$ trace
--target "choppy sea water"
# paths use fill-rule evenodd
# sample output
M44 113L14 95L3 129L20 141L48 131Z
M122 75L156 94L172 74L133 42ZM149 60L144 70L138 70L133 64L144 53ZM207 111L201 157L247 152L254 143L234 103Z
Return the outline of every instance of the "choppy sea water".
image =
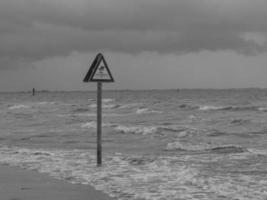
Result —
M113 197L124 200L144 199L153 200L173 199L186 200L263 200L267 199L267 90L261 89L244 89L242 90L200 90L108 91L104 91L103 98L103 167L96 167L96 107L95 92L43 92L33 96L29 93L0 93L0 163L20 167L45 173L56 178L66 180L74 184L88 184L104 192Z

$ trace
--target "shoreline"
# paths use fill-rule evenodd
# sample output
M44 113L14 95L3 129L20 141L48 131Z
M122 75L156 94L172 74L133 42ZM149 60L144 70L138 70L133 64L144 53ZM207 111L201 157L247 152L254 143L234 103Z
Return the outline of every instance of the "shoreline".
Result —
M0 199L3 200L86 200L84 199L92 200L116 200L112 198L100 191L95 190L92 186L88 185L74 184L68 183L67 181L54 179L45 174L41 174L35 171L32 171L20 168L1 164L0 167Z

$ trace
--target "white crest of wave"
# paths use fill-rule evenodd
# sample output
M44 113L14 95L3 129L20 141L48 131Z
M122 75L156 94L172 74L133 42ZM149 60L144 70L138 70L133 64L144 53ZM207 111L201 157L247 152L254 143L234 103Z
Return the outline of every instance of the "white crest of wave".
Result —
M64 117L62 118L75 116L84 117L95 117L98 115L95 113L77 113L73 114L59 114L56 116L60 117ZM103 113L102 116L105 117L117 117L122 116L125 114L113 113Z
M81 128L92 128L96 129L97 127L97 123L95 121L91 121L86 123L85 123L81 125ZM103 122L102 127L108 127L115 126L110 123L104 123Z
M48 102L44 101L42 102L38 102L39 105L52 105L56 103L54 102Z
M119 105L113 104L103 104L102 107L104 109L111 109L119 107ZM92 108L97 108L97 104L93 103L95 104L90 104L89 107Z
M215 106L203 105L205 106L201 106L200 105L199 110L203 111L212 110L219 110L224 108L226 107L220 106Z
M157 111L149 109L150 108L140 108L139 109L138 108L136 112L137 114L141 114L156 113L163 113L161 111Z
M12 110L15 109L21 109L30 108L30 106L29 105L19 104L18 105L14 105L8 108Z
M167 144L166 150L172 151L176 150L187 151L211 151L218 154L226 154L237 153L241 153L248 152L247 149L242 147L243 146L235 145L230 145L232 144L226 145L207 144L206 143L194 144L187 144L189 143L184 144L179 141L175 141Z
M254 154L263 155L267 155L267 149L263 149L249 148L248 151Z
M105 103L109 103L115 101L115 99L109 98L106 98L102 99L102 102Z
M191 151L202 151L210 148L210 146L205 144L194 145L184 144L180 143L182 142L176 141L174 142L168 143L166 149L167 150L171 151L174 150Z
M258 109L259 111L263 111L266 112L267 111L267 107L259 107Z
M96 128L97 126L96 122L94 121L92 121L81 125L81 128Z
M120 131L122 133L129 134L127 133L134 134L143 134L143 135L156 133L158 130L158 128L153 126L143 127L145 126L126 126L120 125L116 127L115 126L115 130Z

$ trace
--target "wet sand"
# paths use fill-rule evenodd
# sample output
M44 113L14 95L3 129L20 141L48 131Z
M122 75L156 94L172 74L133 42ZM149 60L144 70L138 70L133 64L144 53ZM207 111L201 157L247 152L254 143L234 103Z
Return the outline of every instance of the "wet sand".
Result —
M30 171L22 169L16 167L4 166L0 165L0 199L3 200L86 200L116 200L111 198L99 191L96 191L93 187L86 185L78 185L72 184L62 180L57 180L44 174L40 174L34 171Z

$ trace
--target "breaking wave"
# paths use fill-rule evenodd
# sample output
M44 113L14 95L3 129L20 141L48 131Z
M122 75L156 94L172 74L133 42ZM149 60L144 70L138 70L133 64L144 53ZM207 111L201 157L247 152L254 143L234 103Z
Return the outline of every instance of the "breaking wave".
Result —
M14 105L9 107L10 110L19 109L25 109L26 107L26 109L31 107L29 105L19 104L18 105Z
M81 128L92 128L96 129L97 128L97 124L96 121L91 121L86 123L85 123L81 125ZM103 122L102 127L112 127L116 126L116 125L109 123L104 123Z
M203 105L197 106L186 104L183 104L179 105L179 108L186 109L190 109L194 110L196 109L202 111L214 111L218 110L231 111L260 111L267 112L267 107L252 106L229 106L207 105Z
M182 143L178 141L170 143L168 143L166 149L168 151L177 151L175 150L182 151L196 151L214 153L221 154L240 153L246 152L249 151L245 148L241 146L235 145L228 145L216 146L208 144L202 144L194 145L186 143Z
M187 187L188 183L191 183L199 173L197 169L192 168L180 162L171 162L172 159L168 157L154 157L122 154L119 153L107 155L103 158L103 166L100 168L96 167L95 156L93 152L86 150L50 150L38 149L14 148L6 148L2 147L0 150L1 163L21 167L25 169L33 170L50 175L55 178L68 181L74 184L87 184L106 193L112 197L123 200L144 199L168 199L174 199L178 196L186 197L190 199L195 199L191 186ZM183 188L183 190L174 190L171 194L170 192L173 185Z
M218 110L233 111L262 111L266 112L267 110L267 108L266 107L250 106L218 106L206 105L202 105L204 106L199 106L199 108L198 109L202 111Z
M128 126L118 125L119 126L115 127L115 130L121 133L128 134L142 134L140 135L152 134L156 133L158 130L158 128L154 126L147 126L149 127L141 126Z
M109 124L109 127L112 127L117 131L124 134L129 134L146 135L150 134L151 135L164 136L168 136L171 134L176 137L180 137L193 136L199 134L205 133L206 131L205 129L201 130L191 127L176 125L169 125L149 126L139 125L135 126L118 124Z
M96 167L95 152L91 150L78 150L34 149L2 146L0 149L0 163L3 164L20 167L25 169L32 170L49 175L54 178L67 181L74 184L87 184L106 193L111 197L122 200L129 200L140 199L155 200L166 199L173 200L178 198L195 200L204 199L257 199L261 200L266 199L264 193L267 183L265 176L266 172L264 167L260 172L252 168L252 172L260 173L260 176L250 176L241 174L232 176L228 171L222 173L210 174L210 170L198 169L195 163L197 157L188 155L184 156L135 155L116 153L104 154L102 167ZM223 155L217 158L222 159L238 161L241 159L247 163L247 156L241 157L245 154L238 154L242 150L234 150L239 146L223 146L218 150L216 146L208 151L219 151L219 153L228 153L237 152L226 157ZM216 166L221 163L216 160L212 160L211 156L196 155L199 160L205 159L202 166L209 164ZM266 151L264 152L254 150L255 154L266 155ZM251 170L245 166L244 172Z
M260 111L267 112L267 107L259 107L258 110Z
M51 102L43 101L42 102L38 102L39 105L51 105L55 104L55 102Z
M215 106L203 105L205 106L201 106L200 105L199 110L203 111L216 110L230 110L233 108L230 106Z
M116 99L109 98L106 98L102 99L103 104L104 103L108 103L116 101L114 100Z
M188 137L197 135L201 134L203 135L207 133L207 130L203 129L200 129L189 126L170 125L166 126L160 126L159 129L160 130L163 132L173 132L174 136L177 137ZM161 134L163 134L162 132Z
M157 113L163 113L160 111L152 110L148 108L141 108L137 109L136 113L138 114L142 114Z
M110 109L119 108L120 106L116 104L103 104L102 107L104 109ZM87 107L93 108L97 108L97 104L96 105L95 103L90 105Z

